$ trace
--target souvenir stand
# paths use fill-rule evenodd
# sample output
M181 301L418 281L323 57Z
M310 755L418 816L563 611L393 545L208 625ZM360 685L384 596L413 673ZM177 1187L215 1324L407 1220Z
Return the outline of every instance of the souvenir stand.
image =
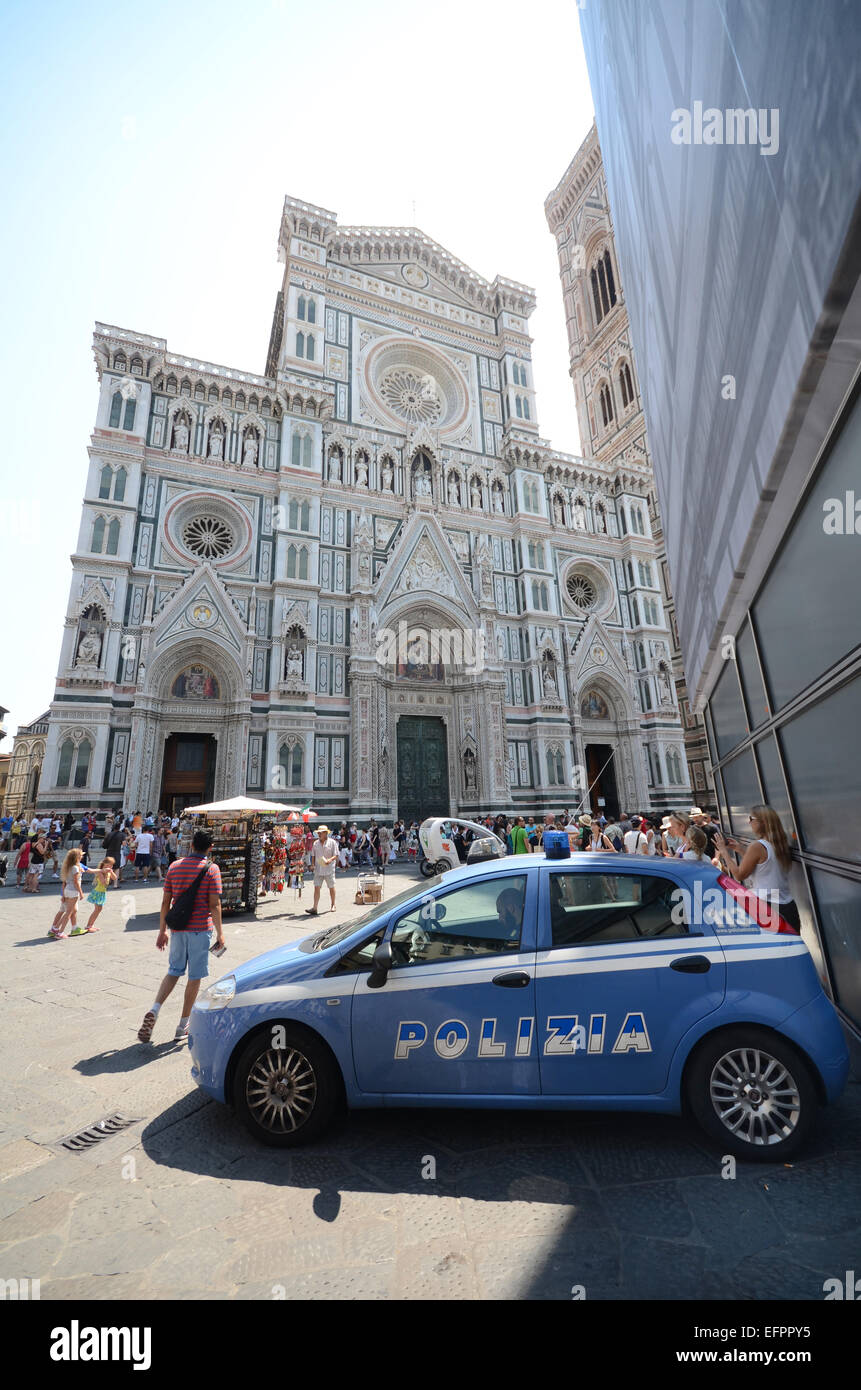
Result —
M276 803L240 798L188 808L181 820L179 854L190 853L192 835L196 829L204 828L214 837L209 856L219 867L222 879L222 912L227 914L244 910L252 912L256 909L264 863L264 852L269 856L270 883L280 881L283 888L285 848L282 838L283 831L273 823L283 813L289 813L293 808ZM268 831L264 848L264 828Z

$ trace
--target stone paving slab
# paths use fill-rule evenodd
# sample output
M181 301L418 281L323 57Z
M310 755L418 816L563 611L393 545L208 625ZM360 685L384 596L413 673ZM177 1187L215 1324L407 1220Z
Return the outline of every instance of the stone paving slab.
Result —
M823 1279L861 1267L861 1086L852 1083L839 1104L825 1111L811 1146L794 1164L738 1165L735 1181L722 1179L720 1157L685 1120L641 1115L408 1110L354 1113L311 1149L282 1153L256 1144L227 1109L211 1102L190 1082L188 1049L171 1038L182 998L178 989L165 1006L152 1046L139 1045L135 1034L167 964L154 948L160 887L130 883L108 897L101 933L54 944L44 936L56 907L56 892L30 898L0 888L0 1076L0 1276L40 1278L43 1300L187 1299L508 1299L569 1300L580 1285L589 1299L821 1299ZM256 918L228 918L225 971L262 951L307 934L309 922L294 901L264 899ZM119 1112L136 1123L80 1154L59 1147L64 1135ZM339 909L321 923L360 916L349 879L338 881ZM415 870L400 868L387 876L387 896L418 880ZM428 1155L435 1159L436 1177L422 1176Z

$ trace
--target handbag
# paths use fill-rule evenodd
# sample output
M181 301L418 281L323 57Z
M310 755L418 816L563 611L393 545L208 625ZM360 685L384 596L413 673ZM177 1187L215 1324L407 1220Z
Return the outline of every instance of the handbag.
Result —
M181 930L186 928L193 911L198 890L210 867L207 863L192 883L182 891L166 914L165 923L171 930Z

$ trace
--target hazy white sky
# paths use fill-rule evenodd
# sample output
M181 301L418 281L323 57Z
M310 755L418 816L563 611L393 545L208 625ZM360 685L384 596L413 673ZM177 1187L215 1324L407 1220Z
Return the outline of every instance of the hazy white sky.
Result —
M531 322L540 432L568 453L579 449L555 248L542 207L590 127L592 107L574 0L540 0L532 7L506 0L437 0L433 6L409 7L386 0L243 0L149 0L146 5L118 7L103 0L6 0L0 72L4 138L0 166L6 206L0 226L5 308L0 354L6 398L2 485L3 658L0 662L0 704L8 706L6 752L16 726L38 716L52 700L97 395L91 340L95 320L167 338L169 350L262 373L280 272L275 244L284 193L330 208L342 224L415 225L489 280L497 273L535 287L539 303Z

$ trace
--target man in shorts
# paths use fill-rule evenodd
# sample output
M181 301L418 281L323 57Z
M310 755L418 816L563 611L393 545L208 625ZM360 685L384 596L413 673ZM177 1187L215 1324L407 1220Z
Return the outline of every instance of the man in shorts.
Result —
M196 880L202 869L207 871L198 888L192 912L185 929L170 930L170 946L168 970L159 988L155 1001L145 1016L137 1035L140 1041L149 1043L161 1007L174 988L178 979L188 972L181 1017L174 1036L177 1041L188 1037L190 1014L202 981L208 974L208 960L211 932L215 929L218 947L224 946L221 906L222 885L220 871L216 864L206 865L206 855L212 844L212 837L205 831L199 830L194 833L191 853L170 866L165 877L159 929L156 945L159 950L164 950L168 940L167 912L177 897Z
M334 839L330 838L328 827L322 824L318 829L318 837L313 846L312 859L314 874L314 895L312 908L306 910L307 915L317 915L321 888L324 882L328 885L331 902L331 910L335 910L335 867L337 856L337 846Z
M138 832L135 837L135 880L140 879L140 871L143 870L143 882L147 881L151 866L151 853L154 836L153 832L147 828Z

